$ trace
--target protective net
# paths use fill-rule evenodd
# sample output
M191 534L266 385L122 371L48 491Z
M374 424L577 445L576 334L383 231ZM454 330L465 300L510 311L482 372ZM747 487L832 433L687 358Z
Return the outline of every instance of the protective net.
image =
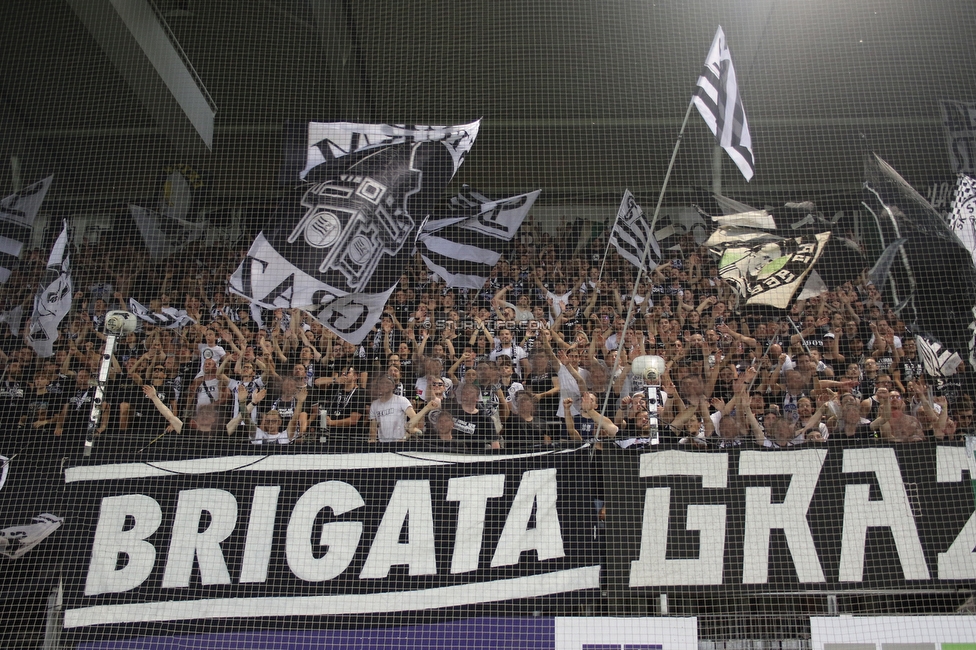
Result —
M966 2L386 2L138 0L39 0L3 4L2 193L0 228L0 638L8 648L391 648L758 649L975 648L974 451L976 260L976 6Z

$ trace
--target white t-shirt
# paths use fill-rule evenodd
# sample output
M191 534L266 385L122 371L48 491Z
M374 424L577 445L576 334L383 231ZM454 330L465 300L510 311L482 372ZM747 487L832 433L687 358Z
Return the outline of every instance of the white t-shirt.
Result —
M291 441L288 436L287 430L282 430L275 434L270 434L259 428L255 428L255 437L251 440L251 444L259 445L264 444L289 444Z
M554 319L558 317L562 310L560 306L560 303L568 304L569 298L573 292L569 291L563 294L557 295L547 290L546 295L547 299L551 299L552 303L551 311L551 315Z
M218 345L213 346L209 346L205 343L198 344L198 349L200 357L200 372L203 372L205 360L212 358L219 365L226 352L224 348Z
M515 304L503 301L501 305L513 309L515 313L515 320L518 322L533 320L532 308L524 309Z
M198 385L196 390L197 406L202 406L212 404L218 401L220 397L220 381L217 377L213 379L205 380Z
M233 408L232 417L237 417L240 412L240 404L237 395L238 388L242 383L248 388L248 402L253 398L253 393L264 387L264 382L260 376L256 376L249 382L243 382L239 380L230 379L228 384L228 388L232 398L233 404ZM254 409L250 416L253 422L257 423L257 409Z
M406 413L411 407L410 401L402 396L392 395L387 401L375 400L370 404L369 420L377 422L378 442L394 442L406 438Z
M577 382L565 365L560 364L557 375L560 382L560 397L556 415L559 419L564 417L564 410L563 399L570 397L574 400L571 410L572 415L579 415L581 406L581 391ZM581 367L577 371L583 379L589 381L589 372Z

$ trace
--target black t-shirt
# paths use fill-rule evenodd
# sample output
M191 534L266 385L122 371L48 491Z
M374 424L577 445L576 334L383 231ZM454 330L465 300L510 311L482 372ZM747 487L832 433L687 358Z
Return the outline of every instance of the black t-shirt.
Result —
M529 374L522 383L525 389L535 395L554 389L553 373L546 371L546 372L535 374ZM559 392L545 397L539 398L539 403L536 415L544 420L552 420L556 419L556 412L558 408L559 400Z
M920 359L917 358L913 359L903 358L898 365L900 373L900 379L903 385L907 385L907 382L916 380L925 374L924 367Z
M454 420L453 437L456 441L478 446L486 446L498 439L493 421L485 411L480 410L473 414L466 413L462 408L458 407L451 411Z
M91 386L86 388L77 388L73 391L68 391L66 395L67 407L67 413L63 428L66 433L84 433L87 429L88 423L91 413L92 405L96 388Z
M9 379L5 379L0 382L0 426L9 427L16 426L24 412L26 402L25 400L28 390L26 383L17 380Z
M506 449L515 449L540 446L546 444L545 438L548 434L548 429L544 421L537 416L530 422L514 415L505 423L502 433Z
M55 419L60 413L65 400L63 395L59 393L52 393L48 391L43 394L38 394L35 390L31 390L25 397L24 412L27 415L26 426L30 427L39 420L44 419ZM44 430L49 430L53 431L55 424L53 423L44 427Z
M324 411L332 420L345 419L355 413L359 413L361 417L358 423L352 426L328 426L328 434L332 436L355 437L363 437L367 431L369 419L369 407L365 397L365 391L357 387L350 391L346 391L337 385L330 385L318 401L320 416Z

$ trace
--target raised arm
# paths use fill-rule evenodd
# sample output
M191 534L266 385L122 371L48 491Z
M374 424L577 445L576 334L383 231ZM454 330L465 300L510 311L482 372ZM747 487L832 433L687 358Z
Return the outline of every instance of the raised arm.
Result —
M296 394L296 404L295 411L287 426L287 433L289 440L296 440L296 431L301 423L301 417L304 413L304 404L306 400L308 392L308 387L303 385L298 390ZM304 435L304 431L299 436Z
M154 386L145 383L142 387L144 394L151 400L155 407L173 428L176 433L181 433L183 428L183 421L175 415L167 405L161 401Z

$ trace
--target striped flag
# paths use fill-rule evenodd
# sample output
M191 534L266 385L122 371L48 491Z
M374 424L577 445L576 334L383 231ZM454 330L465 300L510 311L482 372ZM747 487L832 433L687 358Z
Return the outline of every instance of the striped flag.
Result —
M645 218L642 210L629 190L625 190L610 237L610 241L620 255L636 267L640 268L645 249L650 241L652 252L646 257L644 266L647 271L654 270L661 258L661 252L658 243L651 232L650 227Z
M527 214L542 190L499 200L493 200L466 187L462 193L450 199L450 209L445 215L432 217L424 223L417 241L418 250L428 268L446 281L448 287L481 289L492 268L508 248Z
M30 243L33 231L33 224L40 207L53 180L52 175L27 187L3 199L0 203L0 283L5 283L17 265L24 246Z
M129 310L141 320L166 329L177 329L192 325L196 322L187 315L186 311L170 307L162 308L161 312L154 312L134 299L129 297Z
M719 27L707 56L702 74L698 80L693 102L715 137L718 145L725 149L748 182L754 176L755 164L750 133L739 93L731 56L723 30Z
M944 347L940 342L929 336L918 333L914 335L918 356L922 361L927 374L936 377L948 377L954 374L963 365L963 360L959 354Z

